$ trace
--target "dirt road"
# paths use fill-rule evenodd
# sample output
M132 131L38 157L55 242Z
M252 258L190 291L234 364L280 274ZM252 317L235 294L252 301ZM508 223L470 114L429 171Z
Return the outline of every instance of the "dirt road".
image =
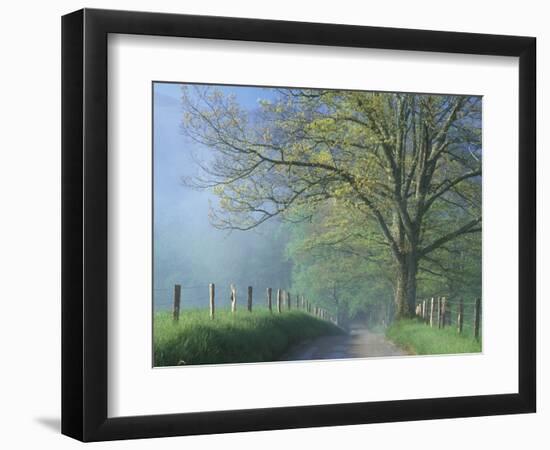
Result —
M300 360L336 359L351 358L357 358L408 355L405 351L391 342L382 334L375 333L371 332L361 325L352 325L349 334L337 336L326 336L299 344L291 349L283 356L282 361Z

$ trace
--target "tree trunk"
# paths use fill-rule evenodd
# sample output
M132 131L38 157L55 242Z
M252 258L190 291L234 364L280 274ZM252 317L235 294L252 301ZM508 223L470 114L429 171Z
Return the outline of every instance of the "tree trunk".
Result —
M416 292L418 265L418 257L416 252L411 252L401 257L397 265L395 298L396 314L396 319L408 318L414 316L416 301Z
M397 268L396 279L395 300L395 304L396 318L399 319L409 317L409 310L408 306L407 293L408 270L407 264L403 262L398 264Z
M416 251L411 251L408 255L408 269L407 276L408 274L407 287L407 296L408 310L411 316L416 304L417 272L418 274L418 257Z

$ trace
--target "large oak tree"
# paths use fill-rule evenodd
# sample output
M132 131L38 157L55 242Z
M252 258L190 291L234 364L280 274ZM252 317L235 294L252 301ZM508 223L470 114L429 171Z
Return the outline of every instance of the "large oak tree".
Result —
M219 228L249 230L276 216L295 221L314 218L317 210L331 204L346 208L354 218L354 228L363 221L365 230L374 230L391 256L397 316L404 317L414 314L418 270L422 261L433 262L434 254L460 236L481 231L481 97L330 90L279 89L272 100L262 102L258 110L250 111L241 107L235 97L224 95L214 88L194 86L184 88L182 98L184 109L183 127L188 136L213 150L200 160L201 175L189 181L197 187L212 188L221 200L211 215L212 223Z

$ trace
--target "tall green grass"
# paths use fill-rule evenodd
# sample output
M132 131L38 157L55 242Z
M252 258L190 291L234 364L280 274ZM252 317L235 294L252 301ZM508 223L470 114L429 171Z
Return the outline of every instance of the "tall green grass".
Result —
M437 354L476 353L481 352L482 348L480 341L475 340L471 334L464 332L462 335L458 334L455 326L443 328L445 329L432 328L421 322L413 319L409 320L402 320L394 322L386 331L387 337L397 344L405 348L414 354L422 355Z
M323 335L339 334L344 332L332 323L318 319L301 311L270 312L266 309L258 309L252 312L244 310L238 311L234 314L227 310L217 310L215 320L211 320L207 310L182 310L179 322L173 323L171 313L165 311L155 313L153 326L154 354L154 366L168 366L198 364L238 363L272 361L279 359L290 346L301 341Z

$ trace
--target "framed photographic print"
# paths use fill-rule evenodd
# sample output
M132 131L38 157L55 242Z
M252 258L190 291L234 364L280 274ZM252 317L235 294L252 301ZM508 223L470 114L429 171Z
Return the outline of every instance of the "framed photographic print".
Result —
M536 403L535 318L535 38L523 37L86 9L62 17L62 174L63 178L62 433L84 441L91 441L534 412Z

